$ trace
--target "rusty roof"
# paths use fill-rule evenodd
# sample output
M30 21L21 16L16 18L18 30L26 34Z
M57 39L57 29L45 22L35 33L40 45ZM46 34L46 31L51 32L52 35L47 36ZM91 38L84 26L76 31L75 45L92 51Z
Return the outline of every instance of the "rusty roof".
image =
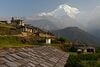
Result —
M28 47L18 48L14 48L4 49L0 50L0 67L64 67L65 64L67 59L68 59L69 54L66 53L53 47L47 46L42 46L40 47Z

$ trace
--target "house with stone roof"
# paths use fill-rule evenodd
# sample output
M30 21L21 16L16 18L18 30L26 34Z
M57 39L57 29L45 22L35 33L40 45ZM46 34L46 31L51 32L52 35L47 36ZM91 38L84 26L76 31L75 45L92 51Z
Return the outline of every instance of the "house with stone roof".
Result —
M30 47L15 48L13 48L1 49L0 52L0 67L64 67L64 64L65 66L67 59L68 61L69 54L58 49L54 47L48 46L44 46L36 47L32 46Z
M95 53L95 48L91 46L86 46L88 47L78 47L77 50L78 53L89 54Z
M54 40L56 38L51 32L47 31L43 31L35 33L41 38L45 39L45 43L47 44L51 44L52 40Z
M24 32L32 33L33 31L33 30L32 26L31 26L27 24L23 25L25 26L20 26L21 31Z

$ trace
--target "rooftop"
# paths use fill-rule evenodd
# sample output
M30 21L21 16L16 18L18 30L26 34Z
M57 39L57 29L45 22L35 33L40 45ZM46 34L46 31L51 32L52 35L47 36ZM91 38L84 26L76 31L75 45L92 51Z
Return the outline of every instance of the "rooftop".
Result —
M84 49L95 49L95 47L90 47L92 46L88 47L90 46L86 47L79 47L77 48Z
M0 51L0 67L64 67L65 64L68 58L69 54L66 53L53 47L49 46L42 46L40 47L30 47L16 48L2 49Z

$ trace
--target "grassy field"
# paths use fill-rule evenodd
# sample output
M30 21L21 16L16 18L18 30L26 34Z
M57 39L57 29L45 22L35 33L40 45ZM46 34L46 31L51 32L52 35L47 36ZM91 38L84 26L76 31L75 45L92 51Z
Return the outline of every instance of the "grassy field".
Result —
M29 44L24 44L20 41L19 37L9 36L2 36L4 37L0 36L0 48L9 47L18 47L27 46Z
M14 28L12 25L8 24L0 24L0 27L10 28Z
M15 35L20 33L20 31L15 29L15 27L9 24L0 24L0 35Z
M78 55L78 54L74 52L71 52L69 53L70 55L66 65L64 66L67 67L100 67L100 53L90 54L82 54Z
M23 44L20 40L20 38L18 37L10 36L13 35L19 34L19 31L15 29L16 28L9 24L0 24L0 48L4 48L7 47L5 48L10 47L17 47L26 46L28 44Z

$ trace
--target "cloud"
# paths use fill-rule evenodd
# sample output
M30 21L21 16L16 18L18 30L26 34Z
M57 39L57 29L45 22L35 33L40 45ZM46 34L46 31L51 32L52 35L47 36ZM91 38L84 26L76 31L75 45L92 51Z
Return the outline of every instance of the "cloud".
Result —
M88 19L89 19L88 24L88 28L91 29L100 29L100 6L97 6L91 13L90 11L90 15Z
M96 19L100 19L100 6L96 6L96 7L91 13L91 17L89 17L93 20Z
M86 17L90 20L87 22L87 25L86 30L93 34L94 35L100 38L100 6L95 7L91 12L90 10L87 14L90 16Z
M63 5L59 5L58 8L50 12L44 12L37 15L40 16L48 16L59 17L66 16L66 15L70 17L71 18L75 18L78 13L80 13L80 12L77 8L73 7L72 7L66 4L61 4Z

